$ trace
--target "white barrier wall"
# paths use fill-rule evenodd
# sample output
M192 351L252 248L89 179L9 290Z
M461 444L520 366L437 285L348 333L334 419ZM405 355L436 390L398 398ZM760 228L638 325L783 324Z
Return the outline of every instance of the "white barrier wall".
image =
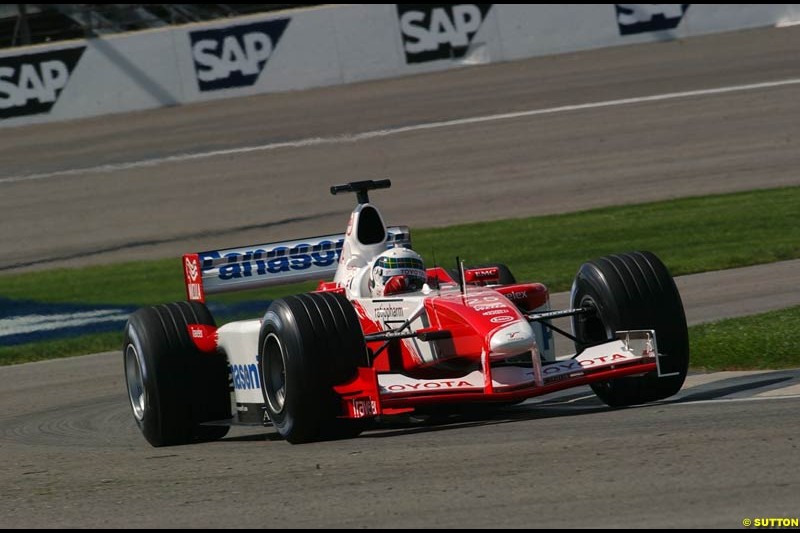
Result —
M603 47L669 40L716 32L789 23L800 20L800 4L578 4L556 5L478 4L365 4L325 6L107 37L0 51L0 127L92 116L254 94L301 89L413 74L478 64Z

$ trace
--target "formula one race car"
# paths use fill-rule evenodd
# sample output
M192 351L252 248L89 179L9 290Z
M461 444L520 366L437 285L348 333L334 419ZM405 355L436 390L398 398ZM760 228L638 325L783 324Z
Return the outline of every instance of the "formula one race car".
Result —
M358 200L344 234L185 255L183 259L188 301L139 309L126 324L123 352L127 388L135 420L148 441L155 447L223 438L232 423L272 425L291 444L357 436L371 419L466 406L513 404L532 397L586 384L609 406L625 406L663 399L676 393L685 381L689 360L687 327L680 295L665 265L651 252L638 252L607 256L583 264L573 280L570 309L550 310L548 289L540 283L517 283L508 268L501 264L466 267L458 260L456 269L426 268L412 247L408 227L386 227L377 208L369 202L368 191L390 187L389 180L367 181L331 187L331 193L355 192ZM231 322L218 328L204 302L207 294L324 278L315 291L274 300L260 319ZM556 357L553 331L575 343L575 355ZM560 317L571 317L571 334L551 322Z

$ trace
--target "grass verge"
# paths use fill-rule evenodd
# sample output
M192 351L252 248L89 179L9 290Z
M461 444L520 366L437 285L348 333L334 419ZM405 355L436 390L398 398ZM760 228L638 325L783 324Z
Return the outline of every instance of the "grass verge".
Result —
M692 367L696 369L713 370L733 370L774 369L800 367L800 343L797 338L800 327L800 306L792 308L694 326L690 328L690 343Z
M518 279L544 282L554 292L568 289L580 264L591 258L611 253L634 250L650 250L662 258L674 276L691 273L772 262L800 257L800 226L797 222L797 207L800 203L800 186L599 209L563 215L504 220L413 231L414 245L431 266L435 257L442 266L453 266L456 254L471 264L498 262L507 263ZM92 304L148 305L184 299L181 260L172 259L5 275L0 276L0 296L11 299ZM112 333L0 348L0 364L117 349L120 341ZM215 299L225 302L265 299L306 291L314 287L314 282L221 296Z
M797 341L797 333L800 329L800 306L787 309L693 326L689 330L692 368L698 370L723 370L774 369L800 367L800 345ZM122 332L98 334L45 343L34 343L11 347L0 347L0 364L15 364L76 355L122 349ZM569 342L561 337L557 342Z

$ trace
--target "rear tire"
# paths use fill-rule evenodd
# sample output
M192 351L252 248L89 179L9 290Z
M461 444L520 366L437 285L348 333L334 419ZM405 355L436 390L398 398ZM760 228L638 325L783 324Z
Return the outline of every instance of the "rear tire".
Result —
M675 283L664 264L651 252L635 252L603 257L587 262L580 267L573 284L570 304L574 308L590 306L596 309L596 315L581 315L573 318L573 332L585 343L599 342L612 337L615 331L638 329L655 329L658 352L663 355L659 361L662 373L676 373L675 376L658 378L655 372L642 376L632 376L600 382L591 385L597 396L609 406L618 407L655 401L671 396L679 391L685 379L689 362L688 332L682 302ZM585 345L576 342L576 349L581 350Z
M216 325L206 306L195 302L182 302L139 309L130 316L124 333L123 356L128 394L135 420L147 441L155 447L216 440L225 436L229 428L225 426L203 426L203 422L231 418L231 402L226 358L220 354L201 353L195 346L189 335L188 324Z
M331 388L354 377L358 366L368 366L366 345L359 321L352 304L341 294L328 292L297 295L275 300L266 312L259 337L259 356L263 392L269 417L279 434L292 444L357 436L363 429L363 421L338 418L342 413L341 399Z

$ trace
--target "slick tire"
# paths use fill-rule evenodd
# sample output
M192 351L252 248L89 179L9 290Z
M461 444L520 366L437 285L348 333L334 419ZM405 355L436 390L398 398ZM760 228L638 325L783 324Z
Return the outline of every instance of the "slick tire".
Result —
M352 304L342 294L321 292L297 295L275 300L268 309L264 317L259 337L259 358L263 393L269 418L280 435L292 444L358 436L364 427L362 421L337 418L342 412L341 399L331 388L354 377L358 366L368 366L366 345L359 321Z
M657 348L661 356L659 363L663 374L674 373L671 377L657 377L655 372L642 376L625 377L591 384L595 394L608 406L619 407L655 401L671 396L680 390L685 379L689 363L689 348L687 327L681 298L673 279L660 259L650 252L634 252L603 257L584 263L576 274L571 293L572 308L591 307L597 311L592 315L580 315L573 317L573 330L580 341L575 345L579 351L589 344L611 338L616 330L655 329Z
M149 443L156 447L217 440L225 436L229 428L225 426L205 426L204 422L228 419L231 415L231 402L227 361L221 354L202 353L196 348L189 335L187 324L216 325L206 306L195 302L180 302L139 309L130 316L124 332L123 357L128 395L136 423Z

